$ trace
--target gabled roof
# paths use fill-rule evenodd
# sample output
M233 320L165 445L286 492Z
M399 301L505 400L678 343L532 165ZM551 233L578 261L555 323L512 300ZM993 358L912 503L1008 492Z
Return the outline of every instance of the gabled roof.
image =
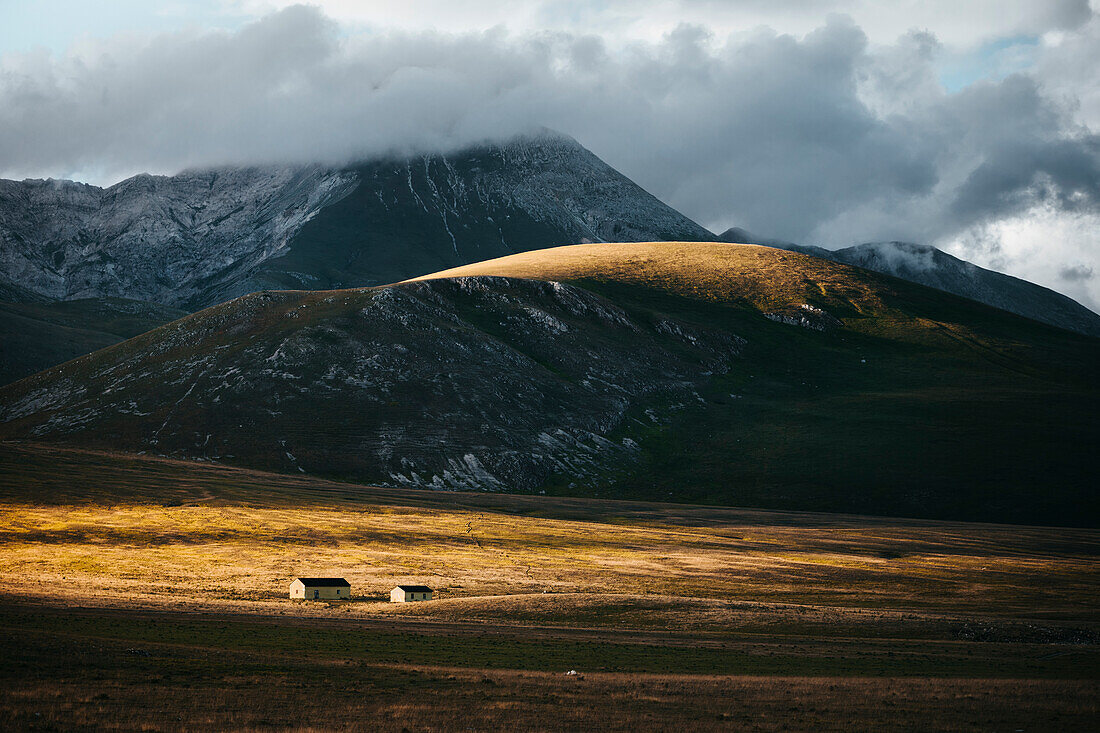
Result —
M350 587L350 583L342 578L308 578L300 577L295 579L300 581L307 587Z
M430 587L422 585L399 585L395 587L407 592L424 592L429 593L434 591Z

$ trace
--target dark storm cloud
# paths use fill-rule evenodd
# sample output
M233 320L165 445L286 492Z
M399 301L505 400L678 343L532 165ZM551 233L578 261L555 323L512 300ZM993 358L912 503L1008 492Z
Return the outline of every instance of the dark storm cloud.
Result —
M1059 278L1070 282L1085 281L1093 279L1095 275L1093 268L1083 265L1076 265L1074 266L1061 268L1059 272Z
M963 223L1017 212L1039 201L1051 202L1067 210L1095 209L1100 203L1100 137L1088 134L1069 134L1062 132L1068 121L1055 116L1032 79L1015 75L998 84L984 84L960 94L956 104L967 117L962 118L964 124L976 131L972 153L977 163L954 194L950 212Z
M951 210L964 221L1016 212L1039 201L1053 202L1065 210L1094 210L1100 202L1100 157L1096 138L1081 140L1020 140L990 150L983 161L959 188Z
M149 41L117 39L87 46L60 60L43 52L6 57L0 67L0 168L5 174L95 172L101 177L229 163L291 161L337 162L384 152L444 149L546 126L570 133L641 184L709 227L736 225L780 238L836 244L873 239L932 241L1043 202L1066 210L1095 211L1100 199L1100 140L1073 122L1071 106L1048 98L1038 80L1019 75L946 94L933 69L941 45L927 32L911 32L889 47L871 47L859 26L839 15L800 39L763 29L717 38L701 27L682 26L655 44L610 44L599 36L568 33L510 35L500 30L460 35L391 32L349 37L317 10L293 6L234 33L175 33ZM1081 25L1081 2L1061 3L1056 24Z

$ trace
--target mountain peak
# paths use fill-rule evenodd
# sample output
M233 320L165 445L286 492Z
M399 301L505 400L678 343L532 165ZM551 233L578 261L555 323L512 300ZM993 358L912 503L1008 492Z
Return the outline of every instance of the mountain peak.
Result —
M194 309L257 290L274 288L319 289L381 284L518 251L589 241L691 240L712 239L711 233L659 201L568 136L546 129L452 153L368 160L338 170L317 165L189 170L174 176L138 175L107 188L6 182L0 191L0 286L18 286L37 295L56 300L117 296Z
M717 239L724 242L744 244L754 244L782 248L787 248L794 244L785 240L758 235L740 227L731 227L718 236Z

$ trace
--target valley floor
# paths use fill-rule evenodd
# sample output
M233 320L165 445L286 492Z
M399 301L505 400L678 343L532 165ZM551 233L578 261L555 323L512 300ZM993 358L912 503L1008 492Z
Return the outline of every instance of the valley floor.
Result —
M10 652L0 674L0 726L10 729L448 729L1089 730L1100 714L1099 531L890 519L541 497L389 490L192 463L7 443L0 448L0 573L8 598L0 608L0 634ZM351 581L354 601L327 603L292 602L285 597L295 575L339 575ZM427 583L438 590L439 601L389 605L382 599L396 582Z

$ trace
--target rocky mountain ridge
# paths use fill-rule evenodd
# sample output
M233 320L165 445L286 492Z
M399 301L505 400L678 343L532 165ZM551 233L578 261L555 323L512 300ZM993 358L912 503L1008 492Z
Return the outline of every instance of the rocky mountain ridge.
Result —
M175 176L138 175L105 189L69 181L0 181L0 291L9 299L64 300L119 296L193 310L266 288L297 287L316 289L380 284L520 250L587 241L710 238L710 233L658 201L569 138L547 133L448 154L369 161L334 170L319 166L243 168L185 172Z
M212 283L233 282L248 274L250 269L285 250L294 233L328 203L348 193L355 179L347 173L309 168L250 168L187 172L173 177L138 175L105 189L66 181L0 181L0 273L6 283L54 301L102 297L121 297L190 309L203 304Z

